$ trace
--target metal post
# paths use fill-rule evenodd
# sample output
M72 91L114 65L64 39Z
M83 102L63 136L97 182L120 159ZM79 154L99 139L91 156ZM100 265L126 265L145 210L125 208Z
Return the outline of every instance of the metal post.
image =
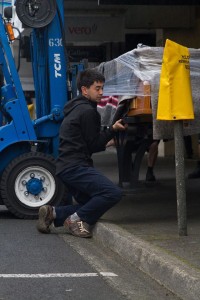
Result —
M185 180L185 176L184 155L184 150L183 129L183 121L174 121L174 129L175 151L175 160L176 178L176 182L177 204L178 226L179 237L180 236L186 236L187 234L187 226L186 205L186 195Z

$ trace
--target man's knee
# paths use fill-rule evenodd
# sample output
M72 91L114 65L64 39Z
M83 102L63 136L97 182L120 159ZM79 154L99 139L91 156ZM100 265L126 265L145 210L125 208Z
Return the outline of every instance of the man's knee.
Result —
M112 199L112 201L117 203L118 202L121 200L122 196L122 189L117 186L116 186L111 190L110 191L110 199Z

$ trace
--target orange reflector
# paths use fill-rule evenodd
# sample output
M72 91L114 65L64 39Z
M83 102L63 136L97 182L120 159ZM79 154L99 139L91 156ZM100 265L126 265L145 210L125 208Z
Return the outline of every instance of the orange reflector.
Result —
M9 38L10 41L14 40L15 38L13 30L12 24L8 22L7 24L6 22L6 28Z

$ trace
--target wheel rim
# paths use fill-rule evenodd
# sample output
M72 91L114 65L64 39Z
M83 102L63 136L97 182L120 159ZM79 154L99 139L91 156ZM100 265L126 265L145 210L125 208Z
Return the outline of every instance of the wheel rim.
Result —
M56 187L55 181L53 175L46 169L39 166L33 166L26 168L18 174L15 183L15 191L16 195L20 202L27 206L35 208L39 207L46 204L51 200L55 193Z

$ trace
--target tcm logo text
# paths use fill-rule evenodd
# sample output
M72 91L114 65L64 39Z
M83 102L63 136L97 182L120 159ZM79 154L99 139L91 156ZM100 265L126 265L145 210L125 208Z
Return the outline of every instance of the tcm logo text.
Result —
M61 61L60 54L55 54L54 52L54 66L55 76L56 78L61 77L62 77L61 70Z

